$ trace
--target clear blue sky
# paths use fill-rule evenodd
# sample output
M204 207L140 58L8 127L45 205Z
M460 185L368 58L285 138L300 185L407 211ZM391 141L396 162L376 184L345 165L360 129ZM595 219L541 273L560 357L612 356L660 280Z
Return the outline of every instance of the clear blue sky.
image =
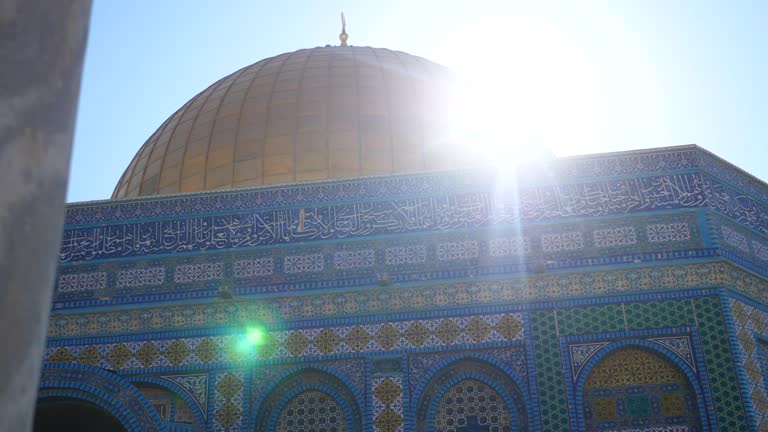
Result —
M259 1L143 0L123 1L95 0L80 101L68 196L70 202L109 198L118 179L140 146L171 113L214 81L246 65L279 53L338 42L339 10L346 12L351 44L392 48L451 64L462 56L446 57L446 41L465 40L464 53L475 44L503 58L506 46L537 46L542 36L528 27L505 28L504 22L517 23L523 18L554 32L588 65L600 95L600 129L589 151L612 151L696 143L766 181L768 175L768 1L583 1L372 1ZM515 64L524 69L525 58L514 57ZM564 153L580 153L578 147Z

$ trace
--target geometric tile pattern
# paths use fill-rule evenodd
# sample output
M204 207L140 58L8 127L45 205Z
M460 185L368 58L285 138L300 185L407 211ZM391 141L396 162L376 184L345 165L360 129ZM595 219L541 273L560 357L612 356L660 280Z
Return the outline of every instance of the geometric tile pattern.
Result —
M234 278L244 278L266 276L272 275L274 270L274 261L272 257L257 258L259 259L238 261L233 264Z
M466 240L468 241L439 243L437 246L437 259L440 261L445 261L462 260L476 258L479 256L479 249L478 242L473 240Z
M723 241L728 244L744 252L749 252L749 248L748 241L745 235L739 232L728 226L721 226L721 233Z
M607 248L620 255L643 254L643 259L659 260L656 255L648 255L658 250L658 244L648 242L638 230L648 222L660 221L660 216L633 216L630 221L634 226L626 226L628 221L608 223L588 222L557 226L564 231L562 238L569 238L575 232L580 233L582 247L574 250L548 247L548 252L541 249L540 239L543 234L551 240L559 235L546 226L520 227L525 237L505 237L503 233L487 232L471 234L444 233L425 239L409 239L406 246L401 239L372 239L361 243L362 249L350 249L346 243L326 243L321 249L308 245L297 245L297 248L264 250L261 257L253 257L254 251L208 254L195 260L206 260L210 263L189 264L190 258L172 256L161 258L167 272L176 275L159 288L155 285L138 285L131 287L131 294L157 294L165 291L182 297L191 287L186 284L217 280L227 283L224 270L231 268L236 287L247 287L251 290L264 291L269 286L278 291L315 289L320 281L326 281L334 286L353 272L363 276L371 277L382 271L429 273L439 271L430 278L440 279L450 262L460 266L461 271L468 271L471 265L497 265L503 262L518 263L513 257L525 254L534 259L565 260L579 256L601 257ZM83 273L92 273L95 268L107 272L107 281L112 281L125 265L110 262L83 266ZM701 235L697 227L690 241L666 242L665 248L688 251L702 247ZM58 294L55 301L70 301L77 298L103 299L110 296L90 290ZM661 219L673 221L684 220L693 222L695 215L690 213L665 215ZM159 261L146 259L135 263L136 267L158 266ZM74 273L79 266L67 268L67 272ZM493 237L479 241L476 236ZM117 297L125 296L125 292L117 293ZM311 282L306 285L298 284L302 281ZM312 253L297 254L301 250ZM196 270L188 266L201 266ZM281 266L275 263L285 263L285 268ZM630 237L635 232L634 242Z
M766 243L757 241L758 240L753 240L752 245L755 256L761 260L768 261L768 246Z
M334 265L337 270L347 270L361 268L373 267L375 264L375 250L369 249L364 250L357 250L339 251L334 254Z
M289 274L308 272L319 272L324 270L324 258L322 254L310 254L308 255L298 255L286 256L284 259L284 271Z
M636 348L624 348L613 352L603 359L590 372L583 386L583 408L586 431L631 430L641 425L643 430L652 427L685 426L687 431L697 431L701 429L696 396L686 376L660 355Z
M747 392L755 408L757 428L761 431L768 430L768 390L765 385L768 381L768 370L762 367L764 363L764 352L759 348L765 343L754 336L768 334L768 314L746 303L733 299L728 299L734 319L736 328L738 345L742 362L740 366L746 374L747 382Z
M189 374L187 375L165 375L161 378L174 382L190 393L198 404L203 412L203 415L206 415L208 392L208 374Z
M177 266L174 273L174 282L179 283L184 283L209 280L222 278L224 267L223 263L203 263L201 264L193 264Z
M418 310L426 305L446 307L504 303L563 297L574 297L604 293L639 292L653 290L681 290L699 287L728 286L749 297L768 301L768 282L727 263L715 262L622 270L535 275L497 280L488 280L415 286L404 289L367 289L355 291L266 298L255 301L243 300L234 304L210 303L148 307L137 309L69 314L51 314L48 337L81 336L122 332L197 327L211 325L240 325L244 322L270 322L280 319L295 319L318 318L365 313L375 314ZM680 311L668 310L668 305L681 303L658 303L641 303L636 307L649 308L661 308L657 314L644 314L642 319L657 322L689 316L690 304L683 304ZM641 326L637 328L665 327L660 324L648 327ZM694 325L690 321L685 323L675 325Z
M710 296L683 300L665 300L661 302L642 302L613 305L570 307L565 309L534 311L529 312L534 361L536 370L540 411L544 430L567 430L570 423L565 389L573 384L563 382L562 365L566 363L560 357L559 341L561 336L669 327L690 325L698 328L713 401L716 407L718 425L729 430L748 430L736 372L730 352L730 346L719 298ZM686 360L690 359L687 348L677 341L661 340L652 343L665 343L679 351L682 358ZM591 349L585 348L588 355Z
M256 368L256 374L253 384L256 388L257 397L251 399L254 410L252 420L257 431L277 430L284 431L362 431L363 415L363 407L358 404L358 395L368 393L365 388L350 388L349 383L335 375L335 371L320 370L330 363L323 362L318 364L306 364L309 368L303 369L300 364L295 364L287 369L283 366L266 375L259 373L261 367Z
M215 394L214 399L214 426L213 430L216 432L230 432L239 431L242 423L243 405L244 376L242 372L234 371L215 374L214 383Z
M435 414L435 430L450 432L479 431L505 431L511 429L511 416L503 399L496 390L484 383L473 379L466 379L457 383L446 392L439 401Z
M433 352L413 354L409 355L408 370L407 378L411 382L409 398L413 401L416 396L415 393L417 384L423 382L426 377L434 373L439 366L437 364L457 356L457 351L442 351L440 352ZM482 356L491 358L503 365L513 372L518 377L518 383L526 389L529 383L527 374L529 373L527 357L524 347L520 346L512 347L508 347L490 349L489 348L472 351L470 352L474 354L481 354Z
M713 395L713 402L717 409L717 422L720 430L734 430L745 431L749 429L739 386L738 376L731 352L731 347L724 321L723 308L727 305L722 305L718 297L704 297L692 299L699 332L703 348L703 353L710 385Z
M149 268L142 268L120 271L117 276L117 288L123 288L150 285L157 285L162 284L165 280L165 267L151 267Z
M371 382L372 392L372 408L374 431L379 432L403 432L404 413L402 376L374 377Z
M634 227L626 227L610 228L593 231L593 237L595 246L601 248L633 245L637 243L637 237Z
M516 256L526 255L531 253L531 247L529 239L525 238L496 238L489 240L488 244L489 250L489 255L493 257Z
M517 375L522 393L532 392L540 407L531 430L566 431L570 424L566 396L572 383L563 381L563 365L570 361L574 377L602 345L578 343L561 352L559 343L565 337L595 333L694 326L700 337L672 336L644 338L675 353L711 383L711 399L719 430L748 430L742 395L719 297L689 298L687 289L725 287L766 303L768 297L767 281L723 262L670 261L702 252L711 235L749 264L768 260L768 243L754 232L768 233L768 188L697 149L557 162L558 184L521 184L514 199L499 197L484 173L453 175L433 174L175 197L70 206L59 259L64 263L57 279L57 308L50 321L47 361L79 363L117 371L156 368L173 369L165 378L177 383L206 409L214 431L246 429L245 411L271 372L276 377L299 364L297 357L310 356L343 378L359 397L374 404L366 428L379 431L406 429L403 405L411 404L415 384L439 362L467 349L492 357ZM608 394L595 394L592 407L598 416L676 417L689 406L672 388L660 389L647 377L669 377L653 368L625 369L632 356L603 377L603 384L627 376L642 378L646 393L621 392L622 404L607 404ZM754 334L766 334L766 315L752 306L731 301L738 345L760 430L766 430L768 345ZM218 331L255 321L280 330L268 332L256 355L267 360L245 389L245 372L218 369L245 357L231 350L236 337ZM457 411L473 405L452 400L445 417L459 426L492 427L493 421ZM675 289L681 300L623 302L616 294ZM233 288L236 301L212 301L195 296L221 284ZM684 426L635 424L613 430L688 432ZM502 313L505 303L521 304L534 299L537 306L523 313L531 320L523 324L522 313ZM521 275L516 264L542 259L547 265L543 273ZM570 298L613 294L616 302L572 303ZM388 272L394 286L367 287L380 270ZM174 412L173 404L163 406L165 419L193 419L189 411ZM111 306L97 312L92 309L62 313L59 308L83 308L82 300ZM660 250L669 254L652 265L631 260ZM493 313L472 316L472 305L494 306ZM456 309L455 315L418 315L425 310ZM400 355L408 375L385 363ZM481 343L519 341L514 347L488 348ZM369 320L384 313L396 319L385 323ZM56 339L79 336L109 336L92 340ZM474 264L487 273L463 273ZM347 353L353 359L320 359ZM456 284L445 281L454 274L464 279ZM163 339L143 340L175 329ZM326 319L333 325L319 326L314 319ZM313 404L315 410L331 407L325 402ZM564 302L548 310L552 298ZM604 256L622 261L591 261ZM702 230L700 224L710 224L715 230ZM369 360L385 353L378 364ZM697 340L696 361L691 344ZM584 270L567 273L561 267ZM257 299L250 294L270 293Z
M356 352L379 352L392 350L428 347L443 347L483 343L522 340L524 336L522 317L516 313L508 313L419 320L395 321L362 325L300 329L267 332L267 340L253 355L265 359L290 358ZM242 360L242 354L233 348L238 335L136 341L121 343L107 343L82 346L48 347L44 356L49 362L53 358L70 358L77 362L90 364L114 370L172 366L204 365L213 362L236 362ZM89 353L85 360L83 356L85 352Z
M493 197L492 187L470 193L454 192L439 196L391 199L387 201L369 202L362 206L356 203L318 204L303 207L306 213L329 218L343 214L351 220L372 221L366 224L350 223L345 224L317 223L312 228L296 233L295 208L250 210L249 212L210 216L198 216L192 214L151 223L114 222L94 227L78 228L65 227L59 256L60 262L82 262L97 259L119 258L273 245L300 241L304 242L414 232L457 230L485 226L489 223L508 224L524 221L541 221L582 216L625 215L651 210L698 208L707 207L707 198L702 191L700 173L682 174L629 178L568 185L566 193L556 185L532 186L527 192L539 193L540 199L523 203L504 202L505 207L500 209ZM554 251L579 249L583 242L582 234L574 232L543 238L544 250ZM749 220L729 209L726 214L734 213L735 219L762 232L768 231L768 224L755 217ZM163 236L165 232L178 230L180 226L193 228L194 235ZM768 214L768 208L756 203L755 214ZM610 202L609 206L575 204L577 203ZM268 229L263 229L265 221L270 221ZM464 207L468 204L472 206L471 211Z
M693 354L689 336L680 336L678 337L672 337L650 338L649 341L659 344L669 349L676 354L682 359L696 372L696 366L693 358Z
M581 232L564 232L560 233L544 234L541 239L542 245L542 250L546 252L554 252L578 250L583 248L584 246L583 236Z
M651 224L646 227L648 240L655 243L658 242L683 241L690 239L690 226L686 223L664 223L660 224Z
M279 188L259 188L250 190L224 191L216 194L216 209L236 211L253 209L254 203L266 207L313 203L321 200L326 202L361 199L382 196L383 192L394 195L410 196L428 191L438 194L456 190L458 186L466 186L462 191L480 187L487 187L489 180L486 170L464 170L455 172L423 173L414 176L382 177L368 177L345 181L343 185L331 182L295 184ZM673 149L657 149L631 154L620 154L615 157L564 159L554 161L559 177L570 180L588 177L607 177L657 173L661 172L701 168L768 202L768 196L761 183L712 155L692 146L681 146ZM66 224L74 225L143 218L165 217L182 214L207 212L212 204L211 195L198 196L173 196L161 200L155 199L111 202L107 205L101 202L96 205L82 204L71 205L67 207Z
M91 290L100 290L106 288L107 280L107 272L88 272L86 273L82 273L66 274L59 276L57 287L58 292L71 292Z
M385 264L390 265L419 264L426 262L426 245L414 245L412 246L398 246L385 249Z
M420 389L418 399L412 399L412 404L415 408L416 431L422 432L433 431L514 431L527 432L531 430L528 420L528 412L525 393L509 375L506 371L481 359L463 358L458 354L456 359L439 369L433 369L428 382L411 382Z
M341 405L329 395L323 392L310 390L299 394L290 401L283 409L278 418L275 431L280 432L304 431L309 432L347 432L347 423Z
M583 367L592 356L603 347L609 344L609 342L597 342L595 343L589 343L569 345L571 359L572 375L574 382L578 379L580 372Z
M382 271L429 273L439 271L428 278L440 279L448 266L458 265L465 272L473 265L497 265L504 262L520 264L515 256L528 255L532 260L541 259L560 261L585 255L600 258L607 248L620 255L644 254L643 259L660 260L658 256L650 254L657 251L659 245L647 241L641 233L644 225L661 219L672 221L694 221L695 215L691 213L658 216L634 216L625 222L600 223L592 221L577 224L557 225L565 233L551 233L552 229L546 226L520 227L522 237L510 237L492 231L470 234L444 233L424 239L417 238L408 240L381 238L361 242L362 249L352 249L344 242L325 243L321 249L308 245L297 245L297 248L264 250L258 258L253 251L209 254L194 259L201 263L190 264L190 257L172 256L134 262L137 268L157 266L160 262L166 267L166 273L175 274L160 288L152 284L141 285L135 281L131 294L156 294L166 292L183 297L190 288L187 284L218 280L224 283L232 283L225 276L234 275L235 288L246 287L250 290L262 291L271 286L276 291L317 289L319 281L330 282L325 286L338 284L353 273L370 277ZM83 273L93 273L94 269L105 270L107 282L114 280L119 272L124 270L124 264L110 262L83 266ZM691 251L702 247L702 236L697 226L693 238L687 241L667 242L663 247L672 250ZM575 236L581 238L582 247L575 249L555 247L547 247L547 252L541 249L540 241L542 235L555 242ZM56 302L78 299L113 297L93 290L83 290L66 293L58 292ZM80 265L65 269L69 273L75 273ZM488 239L477 240L477 236L492 236ZM123 292L114 297L123 297L127 293ZM311 282L305 286L299 282ZM301 251L314 253L297 254ZM625 226L630 221L634 226ZM713 251L702 251L707 255Z
M539 404L543 429L549 431L568 431L570 424L565 380L562 371L562 362L558 341L559 337L554 311L535 311L530 314L531 328L531 339L533 346L535 367L537 374Z

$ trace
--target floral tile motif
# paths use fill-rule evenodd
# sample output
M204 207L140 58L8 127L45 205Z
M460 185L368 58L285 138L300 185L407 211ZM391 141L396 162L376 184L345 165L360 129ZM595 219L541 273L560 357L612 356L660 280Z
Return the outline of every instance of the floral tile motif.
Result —
M402 376L374 377L371 382L372 394L372 409L374 429L377 432L402 432L404 423L403 402L403 391Z
M182 375L164 375L162 378L173 382L181 387L191 395L197 403L204 415L206 416L208 392L208 374L184 374Z
M267 332L268 346L258 349L253 355L263 359L295 358L310 355L330 355L349 352L381 352L397 349L408 349L426 347L442 347L522 340L524 336L522 317L519 313L506 313L416 320L394 321L385 323L286 330ZM236 349L238 335L135 341L125 345L113 343L65 347L46 350L46 360L72 358L75 362L97 365L114 369L137 369L164 366L202 365L218 362L238 363L247 360L249 354L245 355Z
M75 299L106 299L118 303L125 294L125 283L134 284L130 288L132 295L153 295L166 292L183 299L192 288L210 289L221 283L247 293L301 291L344 286L350 277L370 278L393 272L404 277L413 272L421 274L420 280L443 279L447 270L471 273L477 269L472 266L505 264L520 267L520 256L566 264L573 259L589 257L599 260L609 247L612 253L628 255L657 253L660 247L673 251L690 251L702 248L702 235L695 221L695 213L633 216L619 221L591 221L553 225L521 226L517 232L508 228L468 233L443 232L427 237L407 238L380 238L357 242L353 248L346 242L326 242L321 245L303 244L291 249L276 248L271 250L218 252L192 258L182 255L174 255L156 259L150 257L130 263L136 268L126 269L124 263L112 262L91 264L85 263L61 268L59 277L68 276L61 281L78 279L75 274L91 274L98 270L104 273L104 289L89 289L87 285L65 292L58 289L55 300L56 308L70 308ZM662 244L648 240L643 226L660 226L660 220L666 224L683 223L688 225L686 239L672 237ZM157 267L162 264L171 278L160 278L151 283L145 280L126 281L123 276L119 285L114 282L119 274ZM570 238L582 245L574 248L560 244ZM157 297L149 297L146 302L159 301ZM666 258L648 255L655 261Z
M417 310L427 303L440 307L464 306L590 295L596 292L606 293L639 292L653 290L681 290L711 286L727 286L746 296L768 302L768 283L763 279L724 262L715 262L656 267L643 267L625 270L602 271L552 275L535 275L530 277L454 283L441 283L410 287L406 290L382 288L335 293L296 295L239 302L235 304L205 303L98 312L86 312L75 314L51 314L48 337L85 336L99 334L152 331L213 325L240 325L244 322L274 322L287 319L321 318L363 313L379 313Z
M755 338L756 334L765 335L768 328L768 314L752 306L734 299L729 299L730 306L736 328L736 334L742 362L741 366L744 370L747 378L747 390L756 409L755 416L756 425L758 430L768 430L768 408L768 386L768 345L764 340Z
M214 419L214 431L219 432L232 432L239 431L241 427L243 412L243 403L244 373L237 371L232 372L225 372L214 375L214 409L213 413Z

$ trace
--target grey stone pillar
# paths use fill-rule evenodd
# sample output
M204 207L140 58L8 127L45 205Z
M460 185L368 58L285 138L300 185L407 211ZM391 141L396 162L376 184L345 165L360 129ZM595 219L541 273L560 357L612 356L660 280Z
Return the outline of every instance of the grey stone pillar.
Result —
M90 0L0 0L0 431L31 431L49 313L56 260L61 239L66 188L83 59L90 16Z

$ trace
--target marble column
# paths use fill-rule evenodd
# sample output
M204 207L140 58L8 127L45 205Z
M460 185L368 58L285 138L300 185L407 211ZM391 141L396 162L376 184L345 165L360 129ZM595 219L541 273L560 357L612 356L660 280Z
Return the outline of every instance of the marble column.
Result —
M31 431L50 306L56 259L61 239L66 188L83 59L90 16L90 0L0 0L0 431Z

